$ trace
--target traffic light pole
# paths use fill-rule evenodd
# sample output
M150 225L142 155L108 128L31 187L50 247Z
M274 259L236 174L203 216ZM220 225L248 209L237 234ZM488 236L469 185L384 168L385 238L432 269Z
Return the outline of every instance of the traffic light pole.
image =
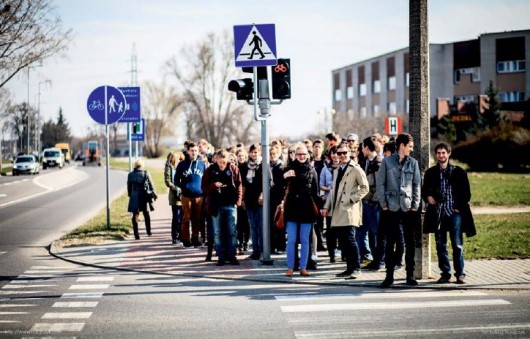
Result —
M268 118L270 115L270 110L271 104L279 104L283 101L271 102L269 95L268 79L259 79L259 94L258 91L257 67L253 67L253 74L254 80L253 84L254 88L253 104L254 108L254 118L261 123L261 137L262 159L262 176L263 198L262 228L263 240L263 256L261 263L265 265L272 265L273 261L270 256L271 255L270 246L270 169L269 146ZM258 116L258 107L259 106L260 113Z

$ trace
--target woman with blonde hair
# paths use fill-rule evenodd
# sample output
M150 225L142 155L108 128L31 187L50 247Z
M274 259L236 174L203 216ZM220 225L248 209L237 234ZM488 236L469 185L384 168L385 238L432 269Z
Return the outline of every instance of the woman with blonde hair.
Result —
M287 194L284 202L284 219L286 224L287 240L287 263L288 267L287 276L292 276L295 268L295 247L298 236L301 244L299 267L301 276L310 276L306 269L308 261L309 251L309 238L311 231L312 224L316 221L317 213L314 209L314 203L318 197L319 190L316 171L310 165L308 149L304 144L300 143L295 146L295 160L288 164L284 172L284 177L287 183Z
M141 159L137 159L134 164L134 170L128 174L127 188L129 199L128 208L128 212L133 213L132 222L134 235L136 240L140 239L138 228L138 220L140 211L143 213L147 235L151 237L151 225L148 205L152 203L151 199L148 195L148 191L152 191L153 199L157 199L155 188L151 176L148 171L144 171L144 163Z
M164 179L165 185L169 188L168 197L168 202L172 209L171 233L172 243L177 244L180 237L180 228L182 208L181 197L181 189L174 184L174 177L176 172L176 168L179 162L185 158L182 152L169 152L164 170Z

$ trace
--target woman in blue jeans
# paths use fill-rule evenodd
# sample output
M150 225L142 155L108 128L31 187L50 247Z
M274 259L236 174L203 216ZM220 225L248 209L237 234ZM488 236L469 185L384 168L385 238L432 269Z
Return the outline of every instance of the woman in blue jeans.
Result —
M288 192L284 202L284 219L286 224L287 240L287 263L288 267L287 276L292 276L294 270L296 241L298 236L301 244L299 269L301 276L310 276L306 269L309 251L309 238L312 225L316 219L313 203L318 197L318 190L317 173L310 165L309 155L306 146L300 143L296 145L295 159L286 168L284 172L284 178L286 179Z

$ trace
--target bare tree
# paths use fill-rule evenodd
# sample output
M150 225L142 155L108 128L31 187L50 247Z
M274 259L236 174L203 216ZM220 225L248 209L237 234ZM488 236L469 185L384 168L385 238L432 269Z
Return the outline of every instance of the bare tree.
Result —
M54 55L65 51L72 36L71 30L63 31L60 17L54 13L55 9L50 0L4 0L0 6L0 89L16 74L33 63L42 61Z
M175 121L180 111L179 109L182 102L181 98L177 94L175 88L164 83L145 82L142 87L144 94L142 105L142 115L145 119L146 123L145 130L145 148L148 157L159 157L162 153L160 146L160 140L161 136L170 134Z
M190 120L187 127L194 127L189 133L188 139L194 139L205 138L216 147L228 146L237 142L247 143L253 136L257 124L253 123L251 112L247 105L237 101L232 93L227 90L228 81L239 75L239 71L234 67L233 41L227 30L220 34L211 33L194 45L184 47L180 53L180 58L174 57L167 61L166 66L167 72L175 78L179 87L183 93L187 116Z

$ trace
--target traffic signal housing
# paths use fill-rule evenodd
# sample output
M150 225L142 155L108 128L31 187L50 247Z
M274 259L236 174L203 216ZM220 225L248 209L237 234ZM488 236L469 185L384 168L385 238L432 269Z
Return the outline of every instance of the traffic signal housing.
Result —
M272 82L272 98L282 100L291 98L291 89L290 66L290 59L277 59L277 66L271 66Z
M232 91L236 93L236 100L253 100L253 83L252 79L248 78L241 79L233 80L228 83L228 90Z

